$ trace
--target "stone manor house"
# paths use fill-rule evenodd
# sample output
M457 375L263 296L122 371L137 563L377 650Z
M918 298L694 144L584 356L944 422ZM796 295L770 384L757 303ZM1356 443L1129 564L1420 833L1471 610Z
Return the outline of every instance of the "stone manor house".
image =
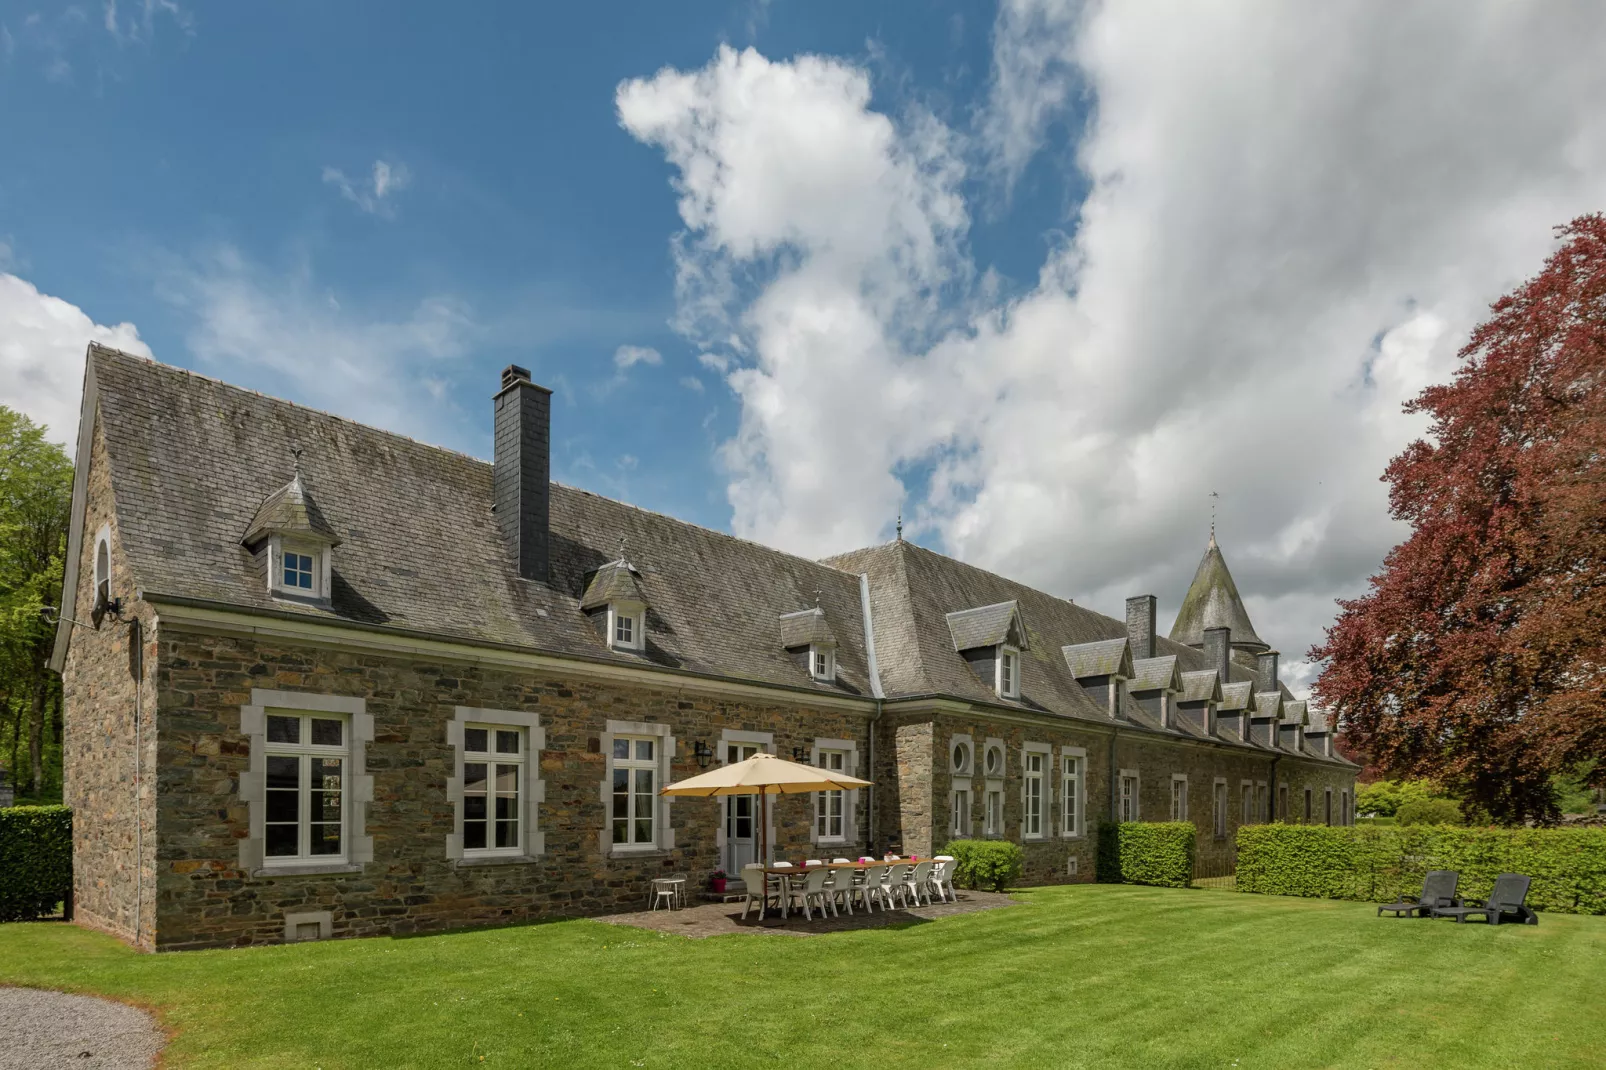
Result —
M62 622L53 659L65 682L66 801L74 808L76 917L150 950L410 932L639 908L650 877L682 870L695 882L753 859L758 839L752 799L666 799L659 787L760 750L861 775L873 788L777 798L768 837L778 857L855 855L893 845L925 857L954 837L997 837L1021 844L1029 882L1091 881L1101 820L1195 822L1201 857L1226 856L1242 822L1350 822L1356 768L1334 753L1329 727L1278 681L1278 655L1256 634L1213 536L1168 637L1158 634L1156 598L1132 597L1118 620L901 540L815 562L549 481L550 392L509 366L495 395L492 464L91 344L82 400Z

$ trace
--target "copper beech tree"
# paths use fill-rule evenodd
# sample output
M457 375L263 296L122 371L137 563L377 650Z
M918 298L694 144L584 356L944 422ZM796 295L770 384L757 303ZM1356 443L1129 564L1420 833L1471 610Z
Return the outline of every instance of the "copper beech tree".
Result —
M1606 216L1593 213L1557 229L1562 244L1538 275L1496 303L1460 354L1463 364L1450 383L1427 388L1405 408L1432 417L1430 438L1412 443L1386 469L1392 515L1411 524L1411 536L1391 551L1363 597L1340 603L1341 615L1311 656L1327 661L1315 689L1319 698L1338 711L1345 736L1379 765L1398 774L1435 777L1502 823L1551 822L1558 816L1550 777L1585 771L1594 786L1606 785L1606 715Z

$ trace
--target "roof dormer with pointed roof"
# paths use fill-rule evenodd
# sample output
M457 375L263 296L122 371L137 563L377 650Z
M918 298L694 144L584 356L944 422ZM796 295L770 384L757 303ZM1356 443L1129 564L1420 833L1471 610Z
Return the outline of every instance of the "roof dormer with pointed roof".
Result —
M289 482L270 493L259 505L239 542L260 559L271 597L329 608L332 586L332 551L342 540L317 504L306 483L301 466L301 450L296 449L294 474Z
M1257 652L1269 648L1255 632L1235 583L1212 531L1206 551L1184 598L1169 637L1172 641L1200 649L1204 647L1204 631L1211 628L1225 627L1231 630L1231 645L1234 649Z

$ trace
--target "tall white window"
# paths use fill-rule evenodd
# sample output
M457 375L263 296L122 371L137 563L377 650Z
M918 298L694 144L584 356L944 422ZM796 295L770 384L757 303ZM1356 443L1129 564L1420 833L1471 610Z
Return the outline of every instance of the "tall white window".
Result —
M613 743L612 821L614 845L656 845L657 738L641 736L614 736Z
M264 841L265 866L311 860L334 862L345 858L345 775L348 756L346 719L328 714L268 713L265 746L266 759Z
M1075 756L1066 756L1062 758L1063 768L1062 801L1063 815L1062 829L1065 836L1076 836L1082 833L1081 785L1082 781L1082 758Z
M1010 698L1018 697L1020 692L1020 674L1019 652L1012 647L1000 646L998 650L997 669L997 692L1001 697Z
M1026 752L1023 757L1024 768L1022 832L1023 838L1040 838L1043 834L1044 784L1044 755L1039 752Z
M1228 787L1225 781L1219 780L1214 783L1214 812L1213 816L1214 826L1214 835L1218 838L1225 838L1227 833L1228 817Z
M1256 784L1257 809L1260 823L1267 823L1270 819L1268 808L1269 803L1268 788L1264 781Z
M1001 836L1003 832L1003 819L1004 801L1003 790L996 788L990 788L986 793L984 815L984 832L990 836Z
M1280 784L1278 787L1276 803L1276 812L1273 816L1274 820L1281 820L1286 822L1289 816L1288 789L1288 784Z
M464 857L522 854L524 842L522 815L525 790L525 751L524 730L516 727L468 723L463 730L463 817L462 844Z
M810 662L811 674L814 679L821 682L832 682L834 678L834 651L828 646L811 646L810 651Z
M1185 776L1178 774L1172 776L1171 787L1171 821L1188 821L1188 783Z
M1120 821L1125 822L1134 822L1139 820L1139 783L1137 774L1123 772L1120 778Z
M1243 781L1240 787L1241 802L1240 824L1247 825L1253 823L1253 788L1251 782Z
M830 790L816 793L816 836L821 842L845 840L845 792L840 790ZM847 752L839 750L821 750L819 754L819 767L827 771L841 773L846 769Z
M109 535L104 530L97 539L94 562L95 606L110 604L111 596L111 570L109 548Z
M952 793L952 834L957 838L967 837L971 835L971 790L964 788L956 788Z

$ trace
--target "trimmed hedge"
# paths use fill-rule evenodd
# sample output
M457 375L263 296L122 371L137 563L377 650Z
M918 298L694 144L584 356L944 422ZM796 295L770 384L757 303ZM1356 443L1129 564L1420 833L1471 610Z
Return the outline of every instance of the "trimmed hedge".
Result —
M1194 864L1196 828L1191 822L1126 822L1100 824L1095 878L1102 883L1125 883L1184 888L1191 884Z
M1025 855L1019 845L1005 841L963 839L952 841L944 846L940 853L953 856L955 860L954 882L957 886L972 889L1003 891L1022 876Z
M1272 824L1247 826L1239 829L1236 888L1244 892L1389 903L1419 893L1426 871L1446 868L1461 873L1459 892L1464 897L1482 898L1491 892L1496 874L1513 871L1533 878L1527 903L1535 909L1563 913L1606 914L1606 829L1511 829L1416 825L1335 827Z
M1396 815L1396 823L1401 826L1426 825L1442 825L1461 826L1466 824L1459 803L1450 799L1428 799L1409 802L1400 806Z
M0 808L0 922L30 919L54 913L56 903L64 900L72 886L72 829L70 808L58 805Z

